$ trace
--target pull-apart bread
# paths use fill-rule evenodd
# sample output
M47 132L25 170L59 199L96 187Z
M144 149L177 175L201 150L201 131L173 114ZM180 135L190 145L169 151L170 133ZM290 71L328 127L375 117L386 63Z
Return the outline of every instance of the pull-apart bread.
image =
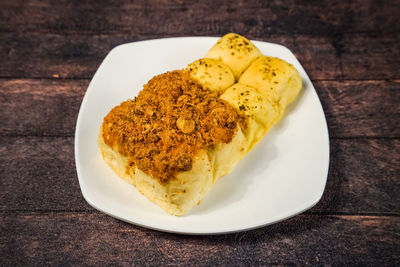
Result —
M142 194L168 212L174 215L184 215L194 206L198 204L217 179L231 172L234 167L282 116L287 105L295 99L302 87L302 81L296 69L290 64L278 58L264 56L249 40L237 34L229 33L221 38L209 51L205 57L190 64L185 69L168 72L154 77L144 87L134 99L125 101L110 111L104 119L98 138L98 145L104 159L118 175L137 188Z

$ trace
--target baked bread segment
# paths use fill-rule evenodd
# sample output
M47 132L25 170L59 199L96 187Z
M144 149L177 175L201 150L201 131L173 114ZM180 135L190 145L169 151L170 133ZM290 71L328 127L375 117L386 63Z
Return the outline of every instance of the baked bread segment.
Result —
M214 174L214 182L219 178L224 176L230 173L234 168L239 161L247 154L247 150L249 146L248 140L243 132L242 127L238 127L238 128L231 142L226 144L219 144L208 150L208 153L213 166Z
M217 42L208 52L204 58L212 58L220 60L231 68L235 76L236 82L242 74L244 70L248 67L253 60L262 55L258 48L246 38L238 34L232 33L228 33L221 38Z
M114 149L104 143L103 134L101 130L98 139L98 146L102 156L106 163L123 179L134 186L145 196L151 201L159 206L172 215L180 216L185 214L197 204L198 204L211 187L213 183L213 176L211 161L205 149L201 151L194 157L191 170L184 172L179 172L174 179L162 185L158 180L151 177L135 166L131 166L127 169L129 162L128 157L124 156L115 148Z
M297 96L301 90L302 86L302 80L297 70L290 64L278 58L263 56L256 59L248 68L239 79L239 83L250 86L257 89L259 92L272 101L277 104L282 112Z
M235 108L237 112L245 118L246 127L243 130L245 136L247 141L247 147L244 152L248 153L253 148L255 144L259 142L267 132L280 118L280 112L278 106L272 101L253 88L239 83L236 83L225 91L221 96L221 99L225 100Z
M126 101L115 107L105 117L99 133L98 145L104 159L113 169L117 174L133 185L150 200L168 212L174 215L183 215L199 202L214 182L215 170L214 162L208 153L211 147L230 143L238 130L240 118L234 109L226 102L220 99L218 92L211 92L193 79L187 71L173 71L156 76L147 83L135 99Z
M223 91L235 83L235 78L233 73L229 66L225 64L219 60L208 58L204 58L195 61L188 65L186 69L190 72L191 77L199 81L203 86L211 91Z

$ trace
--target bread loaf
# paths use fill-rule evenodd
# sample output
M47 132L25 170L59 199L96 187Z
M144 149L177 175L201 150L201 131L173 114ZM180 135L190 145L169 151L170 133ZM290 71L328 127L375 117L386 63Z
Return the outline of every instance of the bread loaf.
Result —
M157 76L148 83L135 99L127 101L116 107L106 116L99 133L98 146L105 161L121 177L136 188L150 200L171 214L180 216L185 214L201 201L217 179L231 172L236 164L258 143L272 126L281 119L287 105L294 100L300 91L302 85L300 76L294 67L281 59L263 56L259 50L249 40L237 34L230 33L221 38L204 57L191 63L183 70L171 72Z

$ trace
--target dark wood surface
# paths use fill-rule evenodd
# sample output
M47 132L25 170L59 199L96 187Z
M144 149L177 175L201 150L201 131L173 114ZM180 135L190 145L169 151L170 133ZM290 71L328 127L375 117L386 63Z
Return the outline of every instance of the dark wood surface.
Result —
M0 266L25 265L268 265L400 265L400 44L400 1L289 1L108 1L0 1L0 192ZM280 43L292 50L299 59L315 85L327 118L331 142L330 167L326 189L323 198L316 206L300 215L276 224L247 232L214 236L186 236L152 231L116 220L91 208L82 197L76 174L73 148L75 124L81 101L92 76L107 53L115 46L126 42L176 36L220 36L228 32L237 32L252 39Z

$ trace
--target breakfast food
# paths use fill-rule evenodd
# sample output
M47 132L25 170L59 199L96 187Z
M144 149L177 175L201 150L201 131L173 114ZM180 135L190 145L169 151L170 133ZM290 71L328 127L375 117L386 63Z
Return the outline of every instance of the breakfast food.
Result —
M189 64L185 69L172 71L153 77L133 100L128 100L113 108L105 117L98 136L98 146L105 162L121 177L134 186L150 200L172 215L183 215L201 201L217 179L231 172L234 167L254 146L282 116L287 105L295 99L301 89L301 78L293 66L279 58L266 57L246 38L237 34L230 33L221 38L210 50L205 57Z
M235 77L230 68L230 67L219 60L208 58L205 58L194 61L193 63L189 64L187 68L190 72L191 77L197 80L206 88L211 91L222 91L227 88L231 86L235 83Z
M262 55L258 48L246 38L237 34L232 33L228 33L219 40L217 42L208 52L204 58L211 58L219 60L228 65L231 69L237 81L243 72L250 64L253 60Z

